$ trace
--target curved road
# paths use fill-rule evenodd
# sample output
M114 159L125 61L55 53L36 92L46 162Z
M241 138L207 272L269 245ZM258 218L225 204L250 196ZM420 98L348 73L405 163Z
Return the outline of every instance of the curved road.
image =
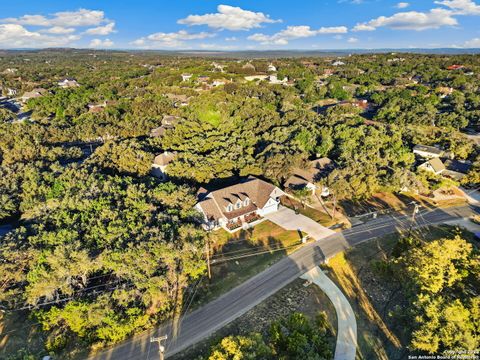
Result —
M225 294L202 307L184 316L176 337L172 336L171 326L166 325L134 337L118 345L99 354L90 356L88 360L151 360L158 359L158 343L150 344L150 336L169 334L166 346L166 357L170 356L181 351L207 337L246 312L306 272L327 259L348 248L369 240L410 227L410 216L396 213L382 217L365 224L352 228L306 245ZM417 216L415 227L425 226L431 224L438 224L457 219L468 217L479 209L472 206L464 206L447 209L422 210Z

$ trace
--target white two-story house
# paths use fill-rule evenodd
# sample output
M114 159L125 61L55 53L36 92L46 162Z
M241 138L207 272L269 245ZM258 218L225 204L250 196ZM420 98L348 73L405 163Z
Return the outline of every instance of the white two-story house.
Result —
M251 219L259 218L271 213L278 211L280 203L280 198L285 193L277 187L264 181L254 177L250 177L244 181L234 185L206 193L196 205L195 207L203 216L203 224L206 229L211 230L222 227L228 230L232 229L232 224L238 224L249 221Z

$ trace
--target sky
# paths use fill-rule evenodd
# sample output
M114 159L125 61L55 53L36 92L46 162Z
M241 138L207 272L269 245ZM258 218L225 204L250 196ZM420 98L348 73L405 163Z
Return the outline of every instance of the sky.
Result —
M394 48L480 48L480 4L479 0L426 0L403 2L384 0L266 0L251 1L203 0L139 0L131 1L109 0L70 0L66 1L31 0L2 1L0 12L0 49L60 47L111 49L218 50L289 50L293 49L312 50Z

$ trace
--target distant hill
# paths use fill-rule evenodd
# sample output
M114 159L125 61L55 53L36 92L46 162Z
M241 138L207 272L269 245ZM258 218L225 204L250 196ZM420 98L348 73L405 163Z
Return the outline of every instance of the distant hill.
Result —
M480 54L480 48L437 48L433 49L421 48L405 48L397 49L393 48L377 49L339 49L317 50L269 50L255 51L251 50L239 51L191 50L178 50L174 51L168 50L140 50L124 49L108 50L86 49L62 48L54 48L52 49L22 49L0 50L0 54L19 52L61 53L104 52L125 52L148 53L157 53L162 55L183 56L213 57L234 58L281 58L304 57L320 57L347 56L351 54L391 53L438 54L452 55L463 54Z

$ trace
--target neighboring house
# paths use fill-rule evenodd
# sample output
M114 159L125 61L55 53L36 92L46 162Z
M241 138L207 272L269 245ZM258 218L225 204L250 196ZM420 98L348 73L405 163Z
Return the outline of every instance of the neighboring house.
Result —
M444 159L444 164L446 168L442 175L458 181L462 180L466 175L469 171L473 164L469 161L462 161L450 159Z
M217 70L221 72L222 74L224 71L225 65L222 65L215 62L213 62L212 65L214 68L214 70Z
M334 62L331 64L334 66L341 66L345 65L345 62L338 60Z
M62 88L70 88L79 87L80 85L75 79L71 78L67 78L63 80L59 82L58 81L58 86L60 86Z
M437 93L439 93L441 98L444 98L452 94L454 90L452 87L448 87L440 86L435 89Z
M436 173L434 174L439 175L441 174L446 170L445 166L441 160L437 157L433 158L432 158L419 166L419 169L422 169L431 172Z
M328 69L324 69L323 71L323 74L326 76L330 76L334 74L335 72L335 70L327 68Z
M156 177L162 181L164 181L168 180L167 169L168 165L176 158L176 154L175 152L171 152L165 151L165 152L161 154L156 156L152 165L151 174Z
M245 70L256 71L256 69L254 65L250 63L246 63L248 64L243 65L242 68L243 69Z
M276 72L277 70L277 69L271 62L268 66L268 72Z
M246 81L254 81L265 80L269 79L269 75L262 75L258 74L256 75L246 76L244 77Z
M237 228L242 224L274 212L278 211L280 203L280 198L285 193L277 187L260 179L253 177L249 177L243 182L211 192L207 192L196 205L195 207L203 216L203 225L208 230L212 230L221 227L230 230Z
M286 76L283 80L279 80L277 77L277 75L270 75L268 78L270 84L286 84L288 83L288 79Z
M417 144L419 145L415 145L413 149L413 153L421 157L426 159L437 158L441 157L443 155L443 151L439 149L436 147Z
M24 103L31 99L41 97L47 94L48 94L48 90L41 88L36 88L29 92L25 92L20 99Z
M194 75L190 74L182 74L181 77L182 77L182 81L189 81L192 77Z
M98 113L103 112L108 105L115 105L116 103L116 101L104 101L103 103L99 104L88 104L89 112L92 113Z
M455 65L448 66L447 69L450 70L458 70L463 69L466 67L463 65L453 64Z
M350 101L348 100L342 101L337 104L340 106L351 106L353 107L362 109L363 111L367 111L371 110L371 107L367 100L361 99L363 100L354 100Z
M17 91L16 89L8 88L7 89L7 96L15 96L17 95Z
M203 76L199 76L197 80L200 83L207 83L210 79L210 77L209 76L201 75Z
M4 74L14 74L19 70L15 68L8 68L4 70L3 73Z
M151 130L150 136L153 137L163 137L165 134L167 130L172 129L182 120L181 118L176 116L170 115L165 115L162 120L162 125L159 127Z
M173 101L173 104L175 108L186 106L189 104L190 97L184 94L176 94L168 93L164 95L169 99Z
M226 84L228 82L224 80L215 80L214 82L213 80L212 86L215 87L221 86Z
M308 168L293 168L293 173L287 180L285 183L285 188L296 190L306 188L311 190L314 195L319 188L317 183L320 179L325 177L334 169L334 165L331 159L324 157L325 158L320 158L310 162ZM329 196L330 193L328 187L322 185L321 190L321 196Z

